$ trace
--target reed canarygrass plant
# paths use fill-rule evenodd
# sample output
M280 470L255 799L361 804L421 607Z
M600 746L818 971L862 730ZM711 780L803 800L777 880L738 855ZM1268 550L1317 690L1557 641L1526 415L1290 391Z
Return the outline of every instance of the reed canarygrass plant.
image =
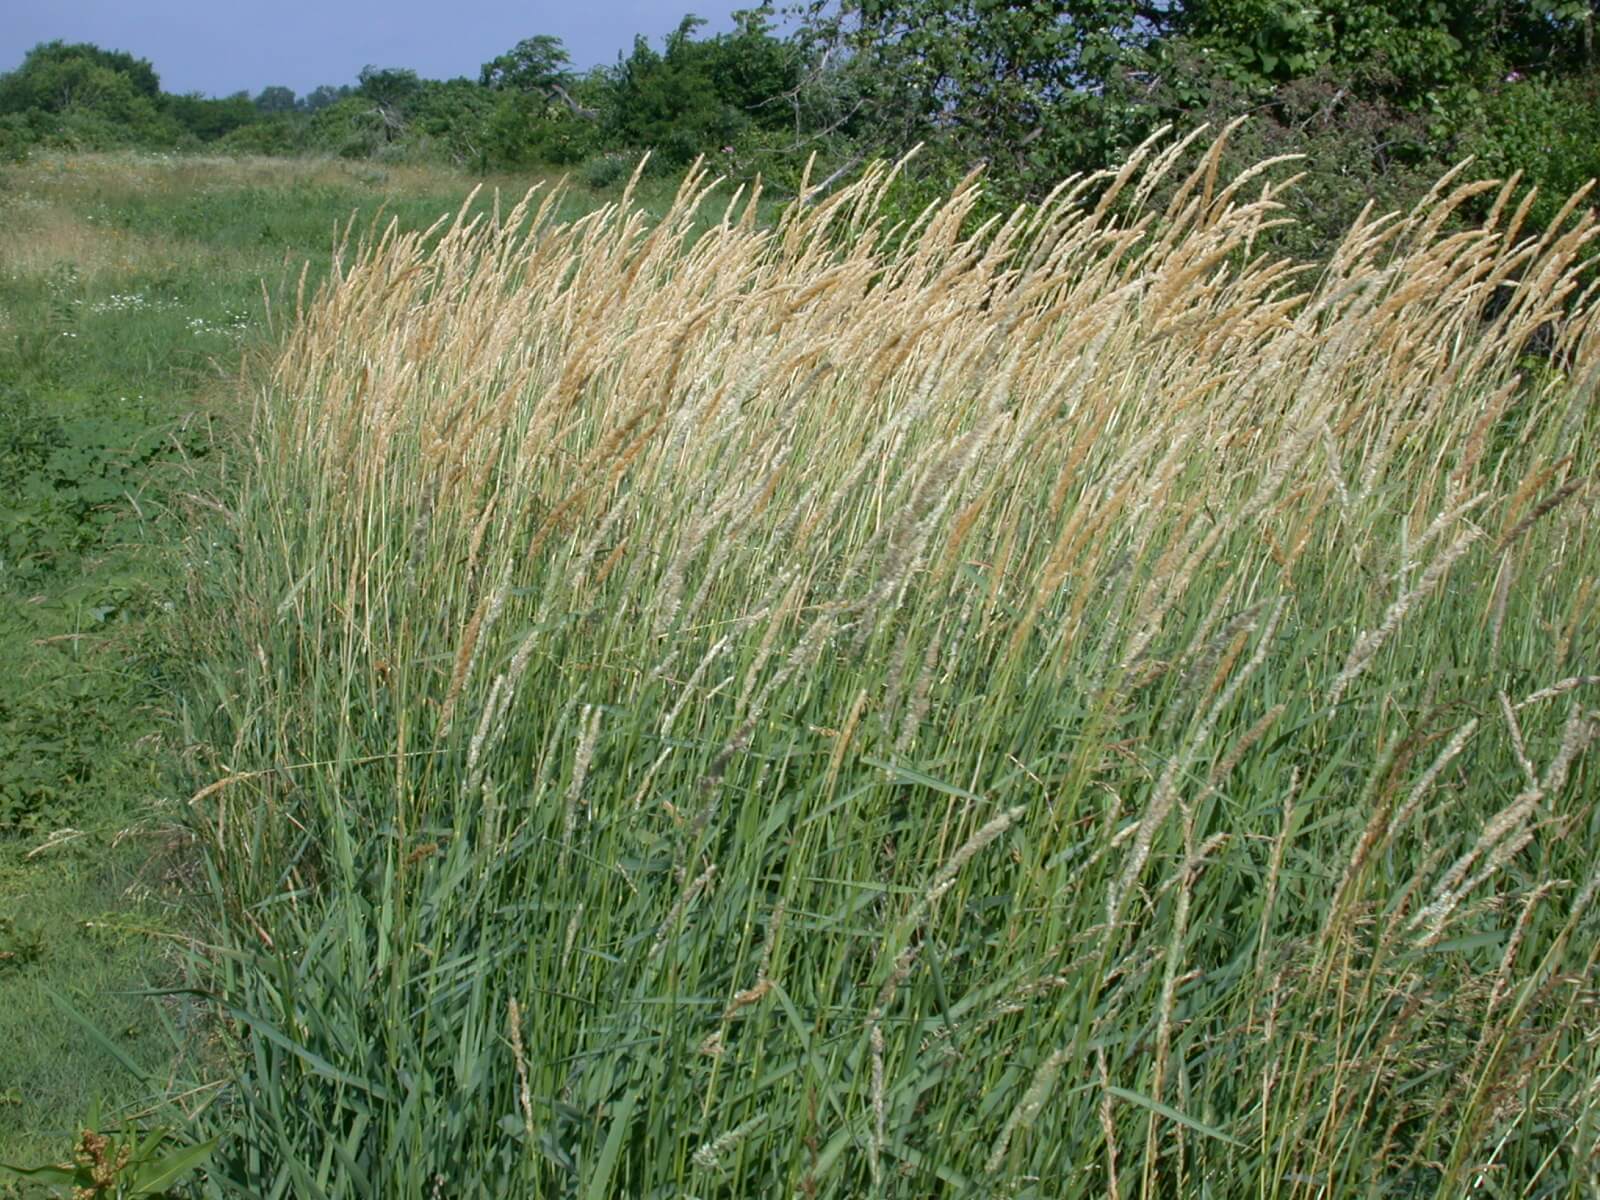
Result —
M419 231L372 229L303 308L257 404L250 476L233 506L238 574L210 619L218 781L193 806L227 916L217 989L237 1041L235 1084L212 1112L230 1133L219 1183L267 1195L1461 1195L1592 1195L1599 1124L1597 708L1596 374L1600 313L1585 285L1596 219L1577 197L1552 229L1526 229L1517 185L1446 179L1411 213L1366 213L1317 270L1257 256L1254 239L1282 214L1275 164L1219 181L1219 148L1154 140L1115 174L1067 181L1043 203L980 223L977 178L908 223L884 218L894 167L767 223L697 170L657 222L621 202L560 222L554 192ZM1548 322L1560 328L1549 364L1520 358Z

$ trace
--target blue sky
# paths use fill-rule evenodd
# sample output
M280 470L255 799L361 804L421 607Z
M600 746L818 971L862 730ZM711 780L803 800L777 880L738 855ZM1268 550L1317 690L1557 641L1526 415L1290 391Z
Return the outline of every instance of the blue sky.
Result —
M612 63L642 33L655 45L690 11L708 19L705 34L730 29L733 10L753 6L755 0L571 0L562 4L503 0L49 0L0 0L0 72L14 69L34 44L55 39L91 42L151 60L167 91L222 95L282 84L302 94L321 83L352 83L363 65L410 67L426 77L476 76L480 65L527 36L543 33L561 37L578 69Z

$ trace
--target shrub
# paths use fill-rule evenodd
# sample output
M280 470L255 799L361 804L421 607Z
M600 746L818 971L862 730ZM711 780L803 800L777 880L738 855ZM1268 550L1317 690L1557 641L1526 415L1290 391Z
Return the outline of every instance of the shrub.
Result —
M26 161L32 148L39 141L37 133L24 115L15 113L0 115L0 162L18 164Z
M301 122L292 118L271 118L240 126L218 139L215 145L216 149L229 153L245 155L289 155L298 152L302 145L304 128Z
M792 114L782 94L799 86L802 59L795 49L774 38L759 9L742 13L737 32L699 41L693 36L704 21L687 16L658 53L642 38L636 38L633 53L619 64L613 75L606 115L611 144L651 150L657 169L681 168L703 153L713 153L736 142L748 129L783 129L792 123Z
M308 147L345 158L362 158L370 156L387 138L384 120L371 101L361 96L352 96L337 101L318 110L309 120L304 140Z
M580 175L582 182L588 187L595 190L604 190L620 184L630 176L637 165L637 160L623 153L613 152L595 156L584 163Z
M1567 78L1543 78L1512 73L1486 94L1458 135L1463 150L1478 157L1482 173L1503 177L1517 171L1542 190L1530 212L1530 222L1536 227L1548 224L1569 194L1600 175L1600 80L1590 74Z
M566 166L578 164L601 150L601 131L597 121L574 114L565 104L538 93L506 92L498 96L483 130L484 159L490 163L501 166L551 165Z

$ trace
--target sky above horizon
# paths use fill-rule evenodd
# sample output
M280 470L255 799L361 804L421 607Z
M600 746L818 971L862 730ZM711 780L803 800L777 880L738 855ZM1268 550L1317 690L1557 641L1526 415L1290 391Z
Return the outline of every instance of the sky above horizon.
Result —
M92 42L104 49L127 51L151 61L167 92L222 96L282 84L302 95L321 84L353 84L363 65L411 68L426 78L476 77L481 65L532 34L561 37L576 69L613 64L641 33L655 46L691 11L708 20L702 36L732 29L731 12L754 5L754 0L601 0L564 5L515 3L510 0L465 0L449 6L430 0L282 0L275 3L197 0L8 0L0 6L0 73L16 69L29 49L45 41Z

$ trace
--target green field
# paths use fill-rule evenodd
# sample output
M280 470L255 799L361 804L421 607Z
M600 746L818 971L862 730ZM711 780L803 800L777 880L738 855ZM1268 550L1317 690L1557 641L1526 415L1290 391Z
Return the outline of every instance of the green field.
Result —
M197 889L203 878L184 801L195 789L195 750L184 734L186 655L193 590L210 576L223 546L201 518L226 500L238 436L248 427L237 384L243 363L262 359L278 334L267 320L267 296L291 301L301 265L324 275L337 229L358 213L425 224L457 206L466 184L455 175L343 165L121 156L46 157L0 171L0 657L0 1030L0 1162L41 1162L62 1157L95 1097L105 1098L107 1115L159 1112L171 1081L205 1078L192 1008L127 993L193 981L187 948L211 928ZM108 1037L138 1075L62 1010L63 1003Z
M904 211L886 167L818 202L776 210L691 174L676 199L505 185L341 165L51 159L0 173L0 302L6 506L0 734L37 750L1 764L0 985L0 1160L61 1158L97 1092L129 1119L218 1142L193 1190L265 1196L1592 1196L1600 1186L1600 800L1591 745L1600 728L1599 309L1586 292L1594 215L1528 230L1509 188L1480 227L1450 217L1480 186L1449 180L1410 214L1368 214L1329 263L1300 269L1255 255L1281 172L1218 180L1215 154L1156 145L1119 176L1079 181L1043 204L986 220L975 184L920 214ZM58 995L119 1048L123 1064L50 996Z

